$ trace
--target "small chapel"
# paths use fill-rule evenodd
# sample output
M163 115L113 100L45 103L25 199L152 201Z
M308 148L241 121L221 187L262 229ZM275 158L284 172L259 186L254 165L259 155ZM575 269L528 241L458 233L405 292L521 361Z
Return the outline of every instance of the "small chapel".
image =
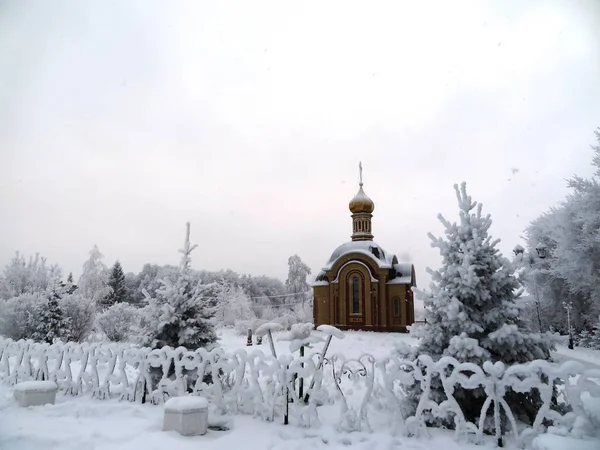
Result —
M315 326L326 324L343 329L388 332L407 332L407 326L414 323L414 304L412 288L416 283L414 266L407 262L399 262L395 255L384 251L382 247L373 241L372 220L375 204L363 191L362 164L359 164L359 190L349 204L352 220L352 234L350 242L346 242L335 249L326 264L316 277L312 285L313 291L313 313Z

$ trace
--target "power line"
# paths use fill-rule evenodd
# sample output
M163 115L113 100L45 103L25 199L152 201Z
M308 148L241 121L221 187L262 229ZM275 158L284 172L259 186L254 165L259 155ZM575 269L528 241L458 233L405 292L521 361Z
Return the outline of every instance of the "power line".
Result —
M273 298L277 298L295 296L306 295L312 293L312 291L305 291L307 292L299 293L292 293L276 295L269 295L265 294L260 296L251 296L248 298L252 299L269 298L269 299Z

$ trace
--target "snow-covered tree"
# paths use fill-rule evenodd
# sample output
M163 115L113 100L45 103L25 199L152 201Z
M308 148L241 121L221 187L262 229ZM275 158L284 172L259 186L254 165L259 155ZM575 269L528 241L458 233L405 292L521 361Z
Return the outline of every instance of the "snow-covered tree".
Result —
M598 350L600 350L600 318L599 316L597 323L594 325L592 334L589 341L589 347Z
M203 289L200 282L195 281L190 269L191 253L196 247L189 244L190 226L187 222L186 236L183 247L179 278L174 283L168 279L163 279L163 286L156 293L157 297L152 303L150 309L158 309L159 313L149 313L150 321L157 320L158 323L149 322L150 326L154 327L155 332L146 335L147 343L156 349L166 345L174 347L183 346L189 349L194 349L207 346L216 342L217 338L212 320L216 309L210 304L215 300L203 296Z
M34 340L51 344L57 339L63 338L68 332L69 326L69 322L68 318L65 318L59 303L60 296L56 292L48 296L47 302L41 310L39 314L38 323L36 331L32 337Z
M145 291L152 298L156 298L156 291L163 286L162 280L168 279L174 282L178 279L180 272L179 267L172 265L167 265L161 266L154 264L145 264L137 277L139 279L136 284L132 302L138 304L144 304L146 301Z
M98 315L96 322L101 331L105 334L108 339L115 342L123 341L129 338L132 334L136 332L140 316L139 310L127 303L121 302L115 304L102 313Z
M0 302L0 334L13 340L26 339L32 339L37 330L40 322L40 312L47 306L46 299L42 293L36 293L32 294L26 293L13 298Z
M103 256L95 244L89 254L89 259L83 264L83 271L78 283L78 292L85 297L95 301L97 305L102 305L105 299L110 292L108 285L108 270L105 264L102 262Z
M249 321L255 319L256 317L252 309L252 305L250 299L241 287L229 285L222 285L219 293L216 305L216 311L215 318L218 323L224 326L235 326L237 322L244 321Z
M59 290L60 296L68 294L72 294L77 290L77 286L74 284L73 277L72 273L69 273L66 282L60 284L60 288L57 290Z
M103 301L103 306L109 307L117 303L127 302L128 298L128 292L125 280L125 275L122 269L120 262L116 261L112 268L111 268L107 284L110 289L109 293Z
M433 278L429 291L416 291L425 303L426 325L417 328L416 335L421 338L417 353L430 355L435 361L444 356L451 356L462 362L469 362L481 365L487 361L501 361L508 365L549 358L550 344L548 339L527 330L521 321L519 308L516 303L519 284L513 273L513 265L501 255L496 247L499 240L493 240L488 234L492 221L489 215L482 215L482 205L472 201L466 190L466 183L455 185L460 217L459 223L451 223L442 216L437 216L445 227L445 238L438 238L429 233L433 248L438 248L442 258L442 267L436 270L427 269ZM468 420L473 420L479 415L485 396L481 390L468 390L457 387L455 396ZM525 420L531 420L532 414L538 406L538 397L510 392L506 398L515 413ZM440 380L436 376L432 383L431 398L438 402L446 399ZM411 392L412 406L421 394L420 389L417 385ZM446 425L453 425L449 419Z
M0 298L7 299L15 297L26 293L47 292L51 292L60 281L62 270L56 265L47 266L45 258L37 254L27 261L24 256L17 252L10 263L5 267L3 277L0 278Z
M288 277L286 281L286 286L289 293L295 294L293 297L295 301L304 303L307 298L307 294L310 290L310 286L306 278L311 274L311 270L301 259L298 255L294 255L288 258Z
M63 312L65 318L69 321L66 336L66 340L78 342L81 342L91 334L94 328L96 313L96 304L94 300L87 298L76 292L76 293L64 295L59 301L60 308Z
M562 313L561 305L563 301L573 302L572 323L576 332L591 328L600 313L600 160L600 128L596 133L598 144L592 147L594 154L592 164L595 169L594 177L587 179L576 176L567 181L571 192L564 201L532 222L527 230L526 243L530 252L534 252L536 247L541 244L547 249L548 257L537 267L533 267L537 272L537 276L523 277L528 291L532 292L536 282L542 301L543 320L555 329L566 332L567 325Z

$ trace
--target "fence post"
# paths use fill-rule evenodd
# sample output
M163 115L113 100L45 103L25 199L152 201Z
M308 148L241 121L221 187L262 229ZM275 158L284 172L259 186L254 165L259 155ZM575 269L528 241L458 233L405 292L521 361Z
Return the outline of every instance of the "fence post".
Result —
M494 418L495 432L497 439L497 446L502 449L503 446L502 431L501 427L500 412L500 406L497 395L497 386L496 377L494 374L494 400L493 398L494 405Z
M289 384L288 377L289 369L289 365L286 366L286 371L284 377L285 382L286 386L286 393L285 408L284 421L284 425L288 425L289 423L288 417L289 415Z
M252 330L253 329L249 328L247 334L247 341L246 346L251 346L253 345L252 338Z
M304 389L303 380L304 382L302 375L299 379L299 399L302 400L304 395ZM301 346L300 349L300 357L303 358L304 356L304 346ZM302 361L301 365L302 369L304 367L304 363Z

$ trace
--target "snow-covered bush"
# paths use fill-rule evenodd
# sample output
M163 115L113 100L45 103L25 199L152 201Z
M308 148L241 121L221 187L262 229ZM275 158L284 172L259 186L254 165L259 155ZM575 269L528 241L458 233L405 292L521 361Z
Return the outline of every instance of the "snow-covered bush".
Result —
M588 348L591 346L592 339L593 335L588 330L584 329L580 333L577 338L576 343L579 347Z
M41 311L46 307L47 301L45 297L40 293L36 294L23 294L5 301L0 301L0 334L15 340L24 339L30 339L34 337L40 323Z
M117 342L126 340L137 331L140 318L140 310L127 303L116 303L98 316L96 321L99 329L104 333L109 340Z
M138 309L138 321L136 329L131 331L131 339L139 345L150 345L154 340L162 312L160 306L155 298L148 297L144 302L148 304L142 308Z
M78 342L82 342L93 331L95 322L96 312L96 304L94 300L84 297L80 294L74 293L75 294L65 295L59 300L59 304L64 316L69 322L68 329L66 335L66 339Z

